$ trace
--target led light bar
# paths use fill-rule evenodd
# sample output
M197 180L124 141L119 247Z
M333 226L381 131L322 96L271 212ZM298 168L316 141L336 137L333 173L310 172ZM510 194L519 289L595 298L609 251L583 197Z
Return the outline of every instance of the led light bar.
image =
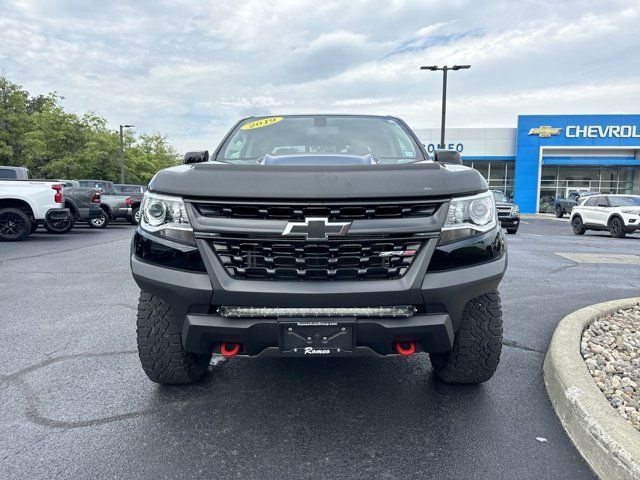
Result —
M360 307L340 307L318 308L283 308L261 307L245 307L223 306L218 309L218 313L224 317L229 318L245 318L292 317L304 318L311 317L389 317L404 318L412 316L415 312L415 306Z

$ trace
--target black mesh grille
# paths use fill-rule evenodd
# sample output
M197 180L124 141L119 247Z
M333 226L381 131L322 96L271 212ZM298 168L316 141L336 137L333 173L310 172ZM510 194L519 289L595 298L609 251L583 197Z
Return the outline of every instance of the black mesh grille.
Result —
M316 242L294 241L284 241L277 239L254 239L220 238L210 243L229 275L235 278L274 280L354 280L393 279L403 277L422 246L422 242L414 239L399 239L367 240L351 239Z
M360 203L354 204L350 203L332 205L310 204L266 204L198 203L194 204L201 215L212 218L237 218L287 220L303 220L308 217L322 217L334 220L348 220L394 218L423 217L432 216L438 208L438 204L415 201L403 201L395 203Z
M499 217L506 217L511 215L511 207L502 207L498 206L497 208L497 212Z

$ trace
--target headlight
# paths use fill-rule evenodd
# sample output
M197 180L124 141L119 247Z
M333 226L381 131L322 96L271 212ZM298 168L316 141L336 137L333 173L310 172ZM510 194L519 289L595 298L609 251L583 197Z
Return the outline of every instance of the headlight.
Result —
M511 215L516 215L520 213L518 205L514 205L511 210Z
M192 228L191 228L183 200L179 197L155 194L148 191L143 196L142 204L140 208L142 213L140 225L144 230L168 239L174 240L191 245L195 245Z
M495 204L492 192L487 192L477 195L451 199L446 219L441 234L439 244L443 244L469 237L489 231L497 226L497 221Z
M621 210L621 213L633 215L640 215L640 211L639 213L637 210Z

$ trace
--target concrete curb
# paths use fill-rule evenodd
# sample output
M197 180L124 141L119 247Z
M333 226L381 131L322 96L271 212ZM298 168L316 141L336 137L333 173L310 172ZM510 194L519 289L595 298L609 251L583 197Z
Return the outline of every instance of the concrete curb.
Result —
M547 391L556 413L570 438L588 464L599 477L606 480L640 479L640 433L623 419L608 402L591 375L580 353L581 337L584 330L595 320L623 308L629 308L640 302L640 297L601 303L576 311L562 319L555 331L544 361L544 379Z

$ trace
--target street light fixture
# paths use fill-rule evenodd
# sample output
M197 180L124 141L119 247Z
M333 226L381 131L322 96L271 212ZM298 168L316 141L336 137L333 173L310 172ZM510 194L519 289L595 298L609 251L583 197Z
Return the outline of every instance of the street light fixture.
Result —
M455 70L468 69L472 66L468 65L454 65L450 67L445 65L446 66L439 67L435 65L429 66L421 66L419 70L423 70L436 71L441 70L443 74L442 107L441 129L440 148L445 148L445 129L446 107L447 77L447 72L450 70Z
M123 128L131 128L136 126L134 125L119 125L120 139L120 149L119 153L120 157L120 183L125 184L125 178L124 155L124 149Z

